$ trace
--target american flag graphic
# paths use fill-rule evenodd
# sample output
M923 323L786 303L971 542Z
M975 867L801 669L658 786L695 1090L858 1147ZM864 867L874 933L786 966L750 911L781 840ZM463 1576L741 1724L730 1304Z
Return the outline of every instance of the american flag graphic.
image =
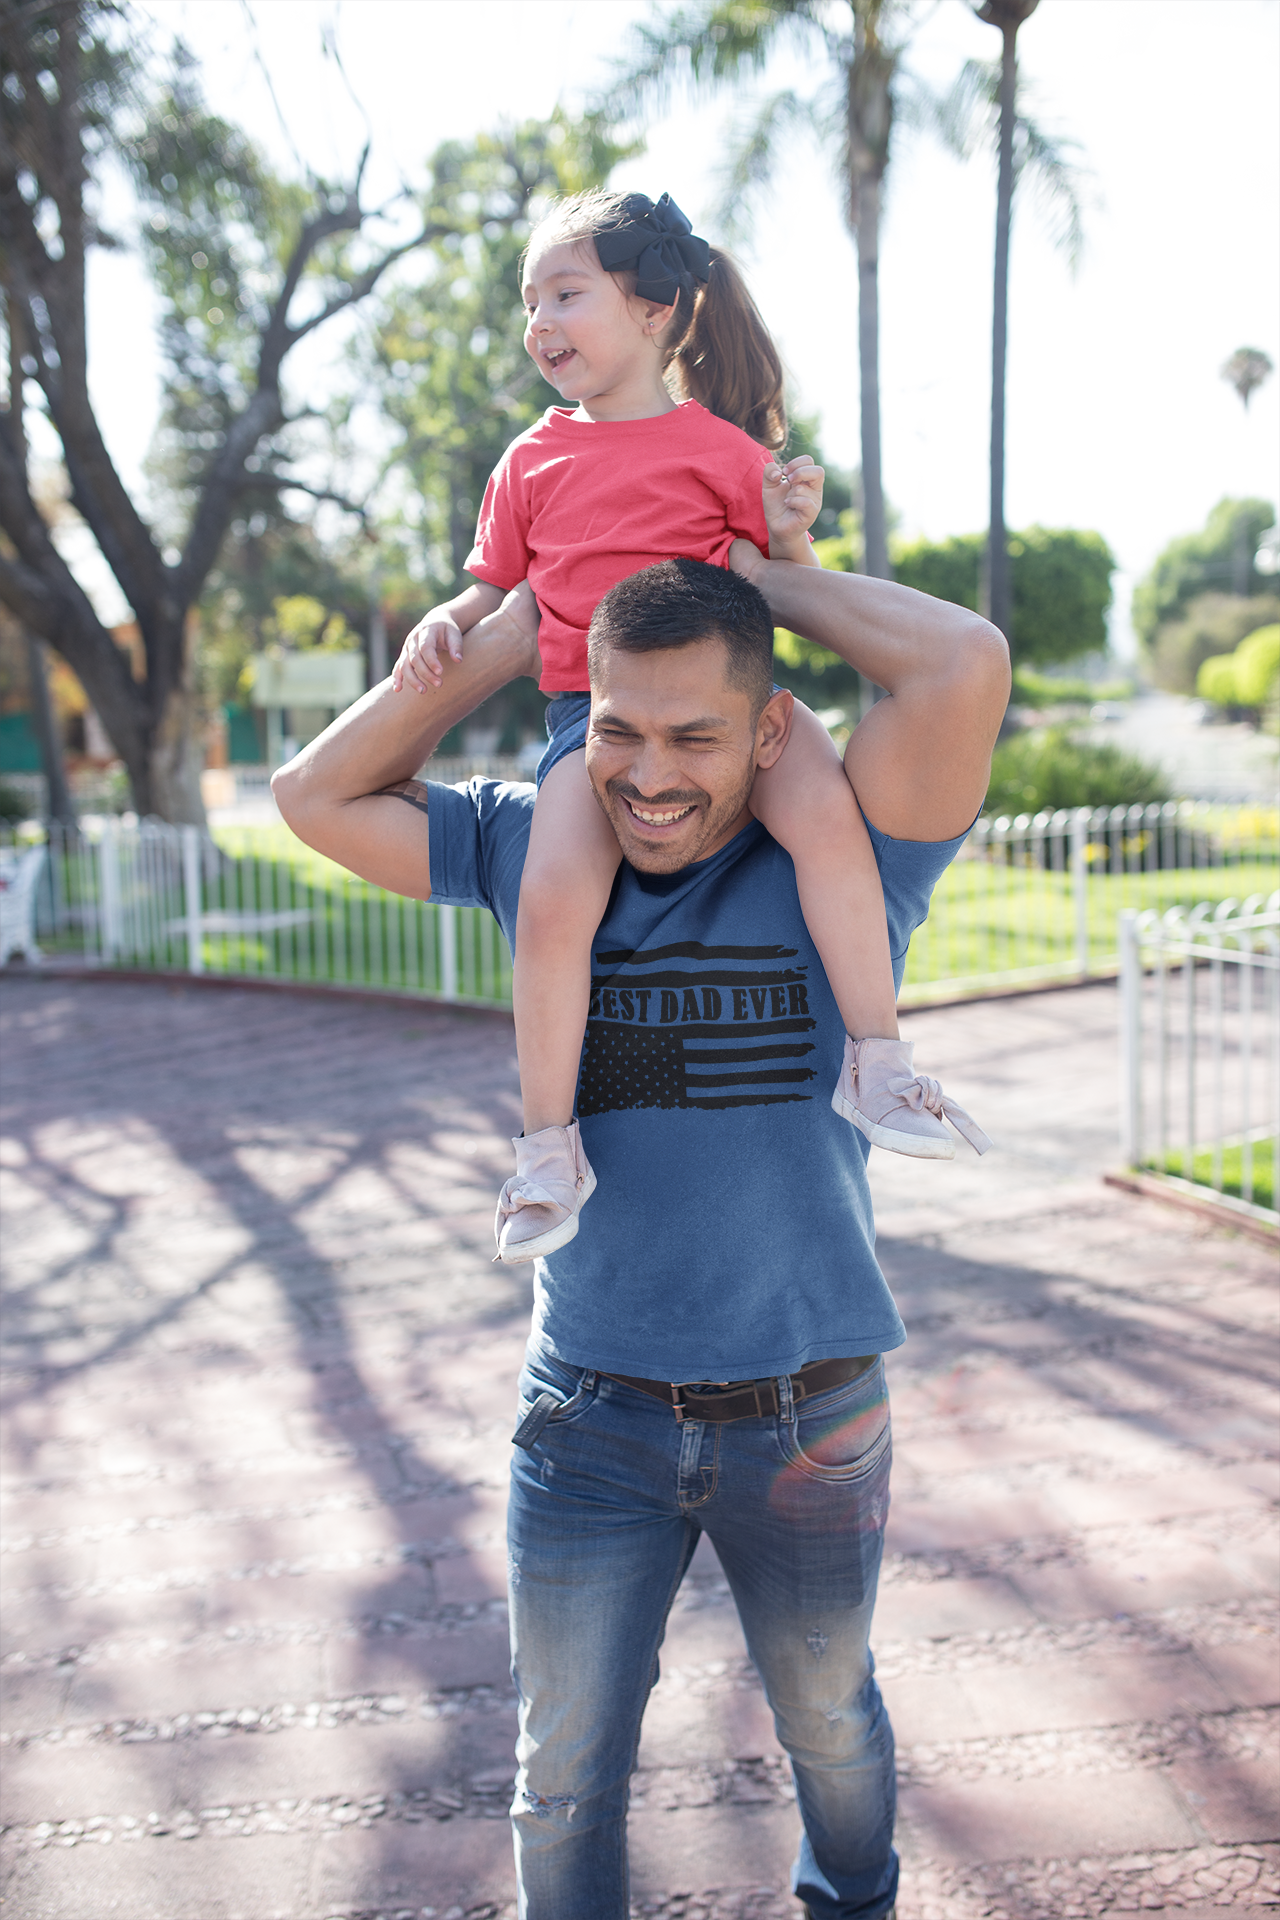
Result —
M816 1050L810 1036L816 1023L808 1007L807 966L788 966L799 950L778 946L711 946L686 942L645 950L596 952L588 1023L577 1110L580 1117L643 1107L715 1109L776 1104L812 1099L802 1088L816 1076L806 1058Z

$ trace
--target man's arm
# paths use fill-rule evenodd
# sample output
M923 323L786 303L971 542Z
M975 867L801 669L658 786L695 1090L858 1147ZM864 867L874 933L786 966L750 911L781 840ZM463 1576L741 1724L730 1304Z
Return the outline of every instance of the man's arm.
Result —
M427 833L421 810L422 792L411 806L400 793L451 726L512 679L540 672L537 645L538 612L532 592L523 584L508 595L498 612L471 628L462 662L444 661L442 690L425 697L394 691L389 679L372 689L272 778L272 789L284 820L302 841L373 884L410 897L426 899L431 890Z
M991 753L1008 701L1010 681L1008 646L997 628L970 611L891 582L764 559L750 542L738 541L731 550L731 564L764 593L777 623L830 649L888 692L856 726L845 753L845 768L865 814L877 828L895 838L928 841L950 838L966 830L979 810L989 782Z

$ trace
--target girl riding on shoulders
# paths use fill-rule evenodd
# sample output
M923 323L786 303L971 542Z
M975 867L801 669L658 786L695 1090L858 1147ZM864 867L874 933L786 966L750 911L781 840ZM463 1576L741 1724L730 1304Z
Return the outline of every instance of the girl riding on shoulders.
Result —
M595 604L616 582L675 554L724 566L733 540L746 537L773 559L817 565L808 534L821 506L822 472L807 455L779 464L787 436L779 356L733 260L698 237L671 199L595 191L560 200L532 234L522 265L527 352L563 401L508 447L487 487L468 569L477 583L427 615L406 639L393 684L429 692L442 683L441 656L461 660L465 634L526 577L540 607L541 688L552 695L518 910L513 991L524 1127L497 1213L498 1257L511 1263L547 1254L571 1240L595 1183L573 1113L591 986L591 940L606 911L621 852L595 799L584 764L588 724L587 631ZM875 855L841 757L818 719L797 701L788 742L775 766L756 772L749 808L793 859L802 911L848 1031L831 1105L874 1144L918 1158L953 1158L937 1083L914 1073L911 1045L900 1040L884 906ZM946 1112L980 1153L989 1142L950 1101ZM661 835L660 808L645 829Z

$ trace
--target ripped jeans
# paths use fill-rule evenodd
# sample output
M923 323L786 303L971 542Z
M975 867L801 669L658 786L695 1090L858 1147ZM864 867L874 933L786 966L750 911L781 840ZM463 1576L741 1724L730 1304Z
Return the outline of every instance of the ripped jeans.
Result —
M715 1544L792 1771L804 1828L791 1885L816 1920L883 1920L893 1909L899 1869L892 1843L895 1804L894 1740L875 1680L868 1641L887 1512L891 1435L882 1361L849 1383L795 1404L784 1380L779 1414L724 1423L677 1421L663 1403L599 1374L539 1356L527 1360L520 1384L522 1419L541 1394L553 1394L557 1408L529 1449L514 1447L509 1520L512 1669L521 1700L513 1826L522 1920L627 1920L629 1893L626 1838L628 1787L669 1609L703 1530Z

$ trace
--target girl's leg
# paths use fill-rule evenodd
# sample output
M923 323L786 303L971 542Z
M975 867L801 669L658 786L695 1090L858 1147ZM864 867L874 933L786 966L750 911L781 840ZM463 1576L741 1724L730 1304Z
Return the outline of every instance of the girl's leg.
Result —
M523 1134L514 1141L517 1169L499 1197L495 1226L499 1259L512 1263L552 1253L577 1235L579 1212L596 1185L572 1116L589 1003L592 938L604 914L621 855L618 844L595 801L586 774L583 750L568 755L546 776L536 802L518 906L513 991L524 1122Z
M583 750L562 759L548 774L537 797L519 898L513 982L513 996L525 1134L529 1135L549 1127L568 1127L572 1117L590 994L591 942L606 909L621 855L618 843L596 801L587 777Z
M937 1082L914 1072L912 1044L900 1041L883 893L869 836L839 754L816 716L796 702L790 739L776 766L757 773L750 798L751 810L793 858L802 911L844 1020L849 1038L832 1105L875 1145L916 1158L952 1158L955 1152L944 1115L980 1154L991 1143L964 1111L946 1098Z
M753 813L793 859L802 911L850 1037L897 1040L896 1002L882 889L871 842L838 751L818 718L796 701L790 738L776 766L757 772L749 803Z

